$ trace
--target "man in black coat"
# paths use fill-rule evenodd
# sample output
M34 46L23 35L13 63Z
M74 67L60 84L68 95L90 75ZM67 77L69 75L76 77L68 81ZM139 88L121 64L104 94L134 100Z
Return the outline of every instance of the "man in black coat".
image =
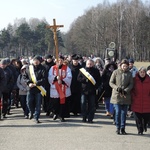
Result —
M80 72L78 76L78 81L82 83L81 92L81 111L83 118L82 122L86 122L86 120L87 118L89 123L93 123L94 116L95 110L95 105L96 91L100 85L101 84L101 80L100 75L98 69L94 68L94 61L90 59L86 61L86 66L84 70L84 68L80 69Z
M52 111L52 105L50 97L50 85L48 81L48 73L50 69L53 65L55 65L54 61L53 60L53 56L49 54L47 54L46 56L45 54L44 61L42 63L43 67L44 66L46 70L46 76L47 74L45 85L45 89L47 92L46 96L44 96L43 110L46 112L46 116L49 116L51 111Z
M80 70L81 66L78 61L79 60L79 56L77 54L73 54L75 55L72 55L72 61L70 65L69 66L71 70L72 74L71 90L71 99L70 106L71 104L70 111L71 112L76 116L79 114L77 113L81 113L81 89L80 91L81 87L81 81L80 83L77 79L79 72L79 68Z
M1 83L1 86L3 86L2 91L3 100L2 98L3 103L3 107L2 111L3 115L3 118L7 118L6 117L8 106L9 95L13 87L14 83L14 79L12 71L8 68L7 64L7 60L6 59L2 59L1 62L1 68L2 68L4 72L5 78L3 76L3 78L5 82L5 84Z
M36 123L40 123L39 119L40 115L41 106L42 98L42 92L43 94L45 90L44 88L47 75L46 76L46 71L45 67L41 65L41 57L39 56L35 56L33 59L33 64L26 68L25 74L23 75L24 79L29 87L29 91L27 91L27 102L29 109L30 113L30 117L28 118L32 119L34 114L35 121ZM41 89L38 88L41 87ZM42 89L44 90L41 90Z

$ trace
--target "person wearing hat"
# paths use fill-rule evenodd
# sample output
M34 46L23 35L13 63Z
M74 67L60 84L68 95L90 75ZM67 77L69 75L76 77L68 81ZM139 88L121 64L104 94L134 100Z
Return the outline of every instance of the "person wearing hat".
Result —
M53 56L49 54L46 54L44 58L44 62L43 60L42 64L45 68L46 70L46 74L47 76L45 84L45 88L47 92L47 94L48 95L44 96L43 110L46 112L46 116L49 116L51 111L52 111L52 106L50 98L50 91L49 93L50 89L50 85L48 81L48 73L50 69L53 65L55 65L54 61L53 60Z
M111 101L109 101L113 104L115 111L115 121L117 130L116 131L117 134L120 134L120 130L122 134L128 134L125 132L126 122L126 118L128 106L129 105L131 104L131 95L130 93L133 87L133 79L132 74L129 70L129 63L127 59L123 59L120 64L120 66L118 69L114 70L112 74L110 79L109 84L112 89Z
M70 117L70 100L71 92L70 87L72 78L72 74L70 68L66 65L63 64L64 58L62 55L60 55L57 62L56 61L56 65L52 66L49 71L48 79L50 84L50 97L52 101L53 107L53 114L54 112L53 120L55 120L59 117L62 123L63 122L64 122L66 117L67 118Z
M20 74L17 79L17 85L19 89L19 94L21 106L23 110L25 119L28 119L29 115L29 110L27 104L27 98L26 100L28 87L27 85L23 78L23 74L24 74L27 67L28 67L27 63L26 65L23 65L20 71Z
M81 84L77 79L79 72L79 68L80 70L81 66L78 61L79 60L79 56L77 54L73 54L75 55L72 55L72 61L69 66L71 70L72 74L71 90L71 98L70 107L71 105L70 112L72 112L76 117L80 112L81 114L81 91L78 89L81 89Z
M112 62L106 65L104 71L103 69L102 78L103 91L102 94L104 91L103 97L105 105L106 115L107 116L111 116L112 119L113 115L113 106L110 102L111 97L112 89L109 84L109 81L111 76L113 72L113 71L117 69L117 65L114 63Z
M86 64L82 56L83 55L78 55L79 59L78 58L79 63L81 66L81 67L85 68Z
M143 135L144 130L146 133L147 129L147 125L150 118L150 79L146 72L147 71L145 67L140 67L137 74L136 75L134 79L134 86L132 92L132 103L131 108L134 113L136 124L138 132L138 134Z
M8 68L8 64L6 59L2 59L0 63L0 67L3 69L5 77L5 82L7 83L3 85L2 95L3 97L2 101L3 105L2 111L3 117L4 118L6 118L7 111L9 104L8 106L8 101L10 97L9 98L10 94L10 93L14 85L14 79L12 71Z
M42 99L42 96L46 95L46 90L44 88L46 80L47 74L46 76L46 71L45 67L41 65L41 57L37 55L33 58L33 60L32 65L29 65L29 67L27 67L24 74L23 73L23 77L25 81L29 88L29 90L27 92L27 103L29 110L30 114L29 119L32 119L34 114L35 123L40 123L39 119L40 115Z
M8 104L7 114L10 115L11 104L12 105L14 105L14 100L12 92L14 87L15 87L18 75L18 73L15 66L16 59L9 60L11 59L7 57L7 58L4 59L7 61L7 67L11 70L14 80L14 82L12 88L9 93L9 97Z
M136 74L138 71L138 70L134 65L134 61L131 57L128 61L129 61L129 69L132 74L133 79L134 78Z

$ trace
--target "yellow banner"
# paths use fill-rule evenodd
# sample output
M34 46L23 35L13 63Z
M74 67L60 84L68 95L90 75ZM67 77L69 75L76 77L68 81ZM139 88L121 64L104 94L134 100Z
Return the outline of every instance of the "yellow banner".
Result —
M33 83L36 84L37 81L36 78L34 71L33 65L30 65L29 68L29 70L31 77ZM43 86L36 86L41 92L41 94L43 97L46 96L46 91Z
M89 79L94 86L96 83L95 79L83 68L80 69L80 70L88 79L88 81Z

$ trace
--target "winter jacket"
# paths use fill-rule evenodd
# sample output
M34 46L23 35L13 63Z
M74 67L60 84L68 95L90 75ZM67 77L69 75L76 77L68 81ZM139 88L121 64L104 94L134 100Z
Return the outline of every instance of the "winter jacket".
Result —
M72 74L71 90L71 93L79 93L80 90L78 89L81 89L81 84L77 79L78 75L80 71L78 70L82 67L81 66L79 63L77 66L75 66L71 63L69 66L71 70Z
M36 85L39 86L43 86L44 87L46 79L47 78L46 71L45 67L40 64L39 65L35 67L33 64L34 70L34 71L36 78L37 82ZM34 83L33 82L31 78L30 72L29 71L29 67L28 67L23 75L23 78L27 84L28 86L30 83ZM36 87L32 87L34 88L29 88L29 91L32 93L40 93L41 91Z
M140 113L150 113L150 78L147 74L146 77L142 83L140 79L138 75L138 73L134 79L134 87L132 91L132 103L131 107L132 111Z
M17 79L17 85L19 89L19 95L27 95L28 86L27 85L24 79L23 80L23 76L24 75L20 74Z
M137 72L138 72L138 70L134 65L130 70L130 71L132 74L133 79L135 77Z
M81 81L81 93L86 95L90 94L94 94L95 96L96 92L96 91L99 87L101 83L101 79L100 74L98 70L99 69L97 69L93 67L89 68L85 68L86 71L95 79L96 83L94 86L91 82L92 81L87 80L87 78L82 74L84 73L79 72L79 74L77 79L80 83Z
M127 105L131 104L131 90L133 87L133 80L132 73L128 70L124 72L120 67L119 69L115 70L114 71L111 76L109 83L113 90L112 89L111 102L113 104L127 104ZM117 91L118 87L122 88L126 93L125 97L124 97Z
M51 67L55 65L54 61L53 60L49 63L46 61L44 61L40 64L45 67L46 71L46 75L47 77L46 76L45 88L47 91L48 93L50 89L50 85L48 79L48 74Z
M107 64L102 74L102 87L104 92L105 90L103 97L111 97L112 91L112 89L109 84L110 78L112 74L112 71L109 70L109 68L112 64L114 66L114 70L118 68L117 67L116 64L112 63L108 63L110 64Z
M5 75L6 83L7 84L3 85L3 90L1 90L5 93L7 93L11 92L12 89L14 85L14 77L12 71L7 67L3 69Z

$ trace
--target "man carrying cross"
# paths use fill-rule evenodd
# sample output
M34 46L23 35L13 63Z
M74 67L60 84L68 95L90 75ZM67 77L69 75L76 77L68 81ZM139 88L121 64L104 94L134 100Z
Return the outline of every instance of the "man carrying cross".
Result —
M51 86L50 87L50 97L52 102L54 113L53 120L55 120L59 117L62 123L63 122L66 120L63 118L67 118L70 117L70 108L69 110L70 104L70 100L71 92L70 88L72 77L71 71L69 67L68 66L63 64L64 58L63 56L59 56L58 61L57 60L56 65L52 66L50 70L49 71L48 79Z
M66 65L63 64L64 58L63 56L59 56L59 59L58 56L58 45L57 36L56 31L57 33L57 28L62 27L64 26L62 25L56 25L56 22L54 18L53 21L54 26L48 26L53 29L54 37L55 48L56 54L56 65L52 66L50 70L49 69L48 78L49 82L51 86L50 89L50 97L52 102L54 113L53 119L55 120L59 117L62 122L64 122L66 117L70 117L70 110L69 108L70 104L69 104L71 93L70 87L72 78L72 76L70 68Z

